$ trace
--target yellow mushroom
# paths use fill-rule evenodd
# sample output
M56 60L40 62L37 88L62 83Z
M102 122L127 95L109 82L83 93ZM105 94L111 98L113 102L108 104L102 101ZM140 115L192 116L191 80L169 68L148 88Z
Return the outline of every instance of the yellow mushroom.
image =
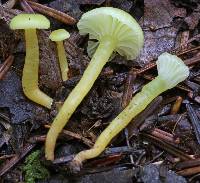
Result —
M189 69L184 63L181 59L174 55L168 53L164 53L158 57L157 63L158 76L153 80L144 86L141 91L134 96L127 107L114 119L112 121L104 131L100 135L97 139L94 145L91 149L82 151L77 154L71 164L75 170L79 170L83 162L88 159L94 158L101 154L109 143L120 131L124 129L133 118L138 114L143 111L150 102L159 95L165 91L174 87L179 83L185 80L189 75Z
M38 85L38 81L39 59L39 52L38 41L36 31L36 29L47 29L50 27L50 23L48 19L42 15L38 14L19 14L12 19L10 23L10 28L14 30L17 29L24 29L25 31L26 49L26 53L25 62L23 70L22 83L23 90L26 96L31 100L37 103L50 109L52 104L53 99L51 98L39 89Z
M57 137L68 121L71 116L83 99L87 94L90 90L101 71L104 66L108 61L113 52L117 52L121 55L125 57L129 60L131 60L137 57L143 45L143 33L141 28L132 16L122 10L110 7L100 7L92 10L82 15L80 20L77 25L81 35L89 34L89 38L98 40L99 45L81 79L65 101L58 114L54 120L49 131L47 135L45 147L45 155L48 160L54 160L54 150L56 142Z
M64 29L59 29L54 31L50 34L49 38L52 39L50 40L56 42L57 46L57 50L59 61L61 72L63 82L64 80L65 82L68 78L68 69L69 71L67 59L65 54L65 50L63 44L63 40L68 39L70 36L69 32Z

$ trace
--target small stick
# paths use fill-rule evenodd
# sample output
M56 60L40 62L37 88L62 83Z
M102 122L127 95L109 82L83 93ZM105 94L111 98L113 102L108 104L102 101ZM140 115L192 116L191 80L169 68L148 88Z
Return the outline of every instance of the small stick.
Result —
M157 128L155 128L151 133L152 135L159 138L172 143L179 144L180 143L180 139L178 138L175 139L173 135L169 133L164 131Z
M186 106L190 120L192 123L194 130L197 140L198 144L200 144L200 126L199 119L195 111L191 105L190 104L186 104Z
M136 73L136 74L140 74L149 70L155 67L156 65L156 63L155 62L151 62L149 63L142 68L137 70Z
M46 135L35 135L37 136L30 137L28 140L28 142L33 143L41 142L45 142L46 138Z
M151 142L162 149L166 150L168 152L173 155L177 156L178 157L182 160L189 160L193 159L193 158L185 153L181 150L179 149L175 146L169 143L165 142L162 140L156 137L146 133L142 133L142 136L145 137L146 140Z
M182 176L188 176L193 175L199 173L200 173L200 166L196 166L198 167L194 167L181 170L176 172L178 174Z
M193 51L200 49L200 46L196 46L198 47L190 48L188 49L178 53L176 54L179 56Z
M6 74L10 68L14 60L14 56L10 55L5 61L0 68L0 80L4 79L3 78Z
M62 130L62 133L69 136L83 141L83 143L90 147L94 146L93 145L93 142L86 138L76 133L66 130ZM52 126L48 125L45 125L45 128L49 128Z
M34 13L34 11L33 10L27 2L26 0L21 0L19 1L20 5L25 12L30 13Z
M132 93L133 93L132 89L133 83L136 77L136 74L131 70L128 74L125 85L122 99L122 105L121 103L122 108L125 108L128 104L132 98Z
M27 2L29 3L32 8L40 13L42 13L49 16L54 18L61 22L62 22L68 25L74 25L76 22L76 20L72 17L62 12L49 7L43 5L29 0Z
M3 3L3 7L7 8L8 9L12 9L15 5L17 1L18 0L8 0L4 5Z
M182 105L183 98L180 96L178 96L173 106L172 105L171 113L172 115L177 114L180 109L181 103Z
M28 144L30 143L26 144L22 149L21 152L17 154L13 157L5 164L3 164L0 168L0 176L4 175L7 172L13 167L23 158L25 158L23 157L27 155L25 154L28 154L35 146L35 144Z
M135 150L135 148L126 146L124 146L120 147L108 148L99 156L102 157L111 156L119 154L123 155L138 154L142 154L145 152L142 150ZM53 164L61 164L70 162L74 157L75 155L73 154L71 155L70 155L58 158L53 161Z
M12 154L10 155L6 155L0 156L0 160L2 160L14 157L16 155Z
M195 159L186 161L180 162L177 163L174 168L177 170L180 170L193 167L200 166L200 158Z
M156 65L157 64L153 61L155 60L151 61L151 62L147 64L143 67L140 69L136 69L134 68L135 73L137 74L141 74L155 67ZM184 60L184 63L189 66L197 63L200 61L200 57L199 56L195 56L195 57L188 59ZM200 46L197 47L193 48L192 48L183 52L177 54L177 56L179 56L189 52L192 51L199 49L200 49Z

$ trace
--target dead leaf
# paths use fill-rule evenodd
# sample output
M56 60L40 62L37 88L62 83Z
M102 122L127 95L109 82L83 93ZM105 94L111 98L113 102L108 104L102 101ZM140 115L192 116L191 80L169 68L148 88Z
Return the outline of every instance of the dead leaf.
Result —
M156 58L162 53L173 49L175 44L176 35L178 31L178 28L173 25L173 19L178 17L182 18L186 16L186 10L182 8L178 8L173 5L169 0L145 0L144 3L144 15L141 21L141 24L143 28L144 32L145 41L143 50L138 60L139 60L140 64L145 64L152 60Z

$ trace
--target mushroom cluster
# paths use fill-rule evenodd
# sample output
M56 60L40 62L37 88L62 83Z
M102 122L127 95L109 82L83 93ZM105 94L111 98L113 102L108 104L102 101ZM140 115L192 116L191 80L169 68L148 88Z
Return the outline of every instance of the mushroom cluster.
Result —
M22 87L25 95L31 100L41 105L50 109L53 101L53 99L40 90L38 86L39 61L39 51L38 40L37 36L36 29L48 29L50 26L50 22L45 16L38 14L19 14L12 19L10 23L10 28L14 30L19 29L25 29L26 51L25 63L24 65L22 79ZM67 80L68 66L67 60L65 54L65 52L62 41L66 39L70 36L68 32L67 31L63 29L59 29L52 32L50 36L51 40L56 42L57 44L58 55L59 59L62 77L63 81Z
M108 61L113 52L117 52L121 55L127 58L128 60L136 58L140 51L143 45L143 34L142 30L139 25L132 16L125 12L116 8L106 7L101 8L94 9L84 14L83 15L77 25L81 35L89 34L89 38L98 40L99 45L94 54L88 66L84 72L82 78L69 95L62 106L54 120L51 126L47 135L46 141L46 145L45 149L46 159L50 160L54 160L54 151L57 137L66 124L73 113L86 95L87 95L104 66Z
M12 19L10 23L10 28L15 30L16 29L25 29L26 51L25 63L24 65L22 79L22 85L24 93L29 99L37 103L50 109L53 101L53 99L51 98L39 89L38 84L39 61L39 51L38 40L36 32L36 29L47 29L50 27L50 23L48 19L45 16L37 14L19 14Z
M60 109L51 126L48 132L45 145L45 156L47 160L53 160L56 141L58 136L76 109L84 98L88 93L105 65L113 55L113 53L117 53L129 60L135 59L139 54L143 46L144 40L142 29L133 17L124 11L110 7L100 7L102 8L97 8L83 14L77 26L81 35L85 35L89 34L89 39L88 50L92 58L83 75L79 82L71 92ZM163 92L175 86L180 82L186 79L189 74L189 69L185 65L181 59L168 53L163 53L158 59L157 63L158 75L155 79L144 86L141 92L140 92L133 97L129 104L108 126L102 133L97 140L93 148L81 152L77 154L72 162L76 167L80 167L83 161L98 156L106 147L113 138L115 136L139 113L146 108L146 107L152 100ZM36 29L47 29L51 26L49 20L43 16L38 14L20 14L13 18L10 24L11 29L25 29L26 49L26 55L22 79L23 91L28 98L37 103L50 109L53 99L41 91L38 86L39 54L39 50ZM63 44L63 40L69 38L69 33L62 28L51 33L49 38L57 44L57 50L60 66L63 81L66 81L68 78L67 74L69 69Z
M122 130L126 127L131 120L138 114L143 111L152 100L165 91L174 87L179 83L186 79L189 75L189 69L184 63L181 59L174 55L168 53L164 53L158 57L157 63L158 76L153 80L147 84L143 87L141 92L137 93L132 99L127 107L116 117L100 135L96 141L93 147L89 150L82 151L76 155L72 163L73 166L76 170L80 168L84 160L90 159L95 157L102 153L111 140Z

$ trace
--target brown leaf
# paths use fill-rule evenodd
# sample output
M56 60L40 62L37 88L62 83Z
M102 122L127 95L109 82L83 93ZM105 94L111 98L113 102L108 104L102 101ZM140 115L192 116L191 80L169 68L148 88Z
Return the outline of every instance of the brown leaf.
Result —
M176 17L185 17L186 13L186 10L182 8L178 8L171 4L169 0L155 0L157 1L151 0L145 0L144 5L144 14L143 18L141 22L144 32L145 40L144 47L139 59L141 64L147 63L157 57L163 52L171 50L174 47L176 35L178 31L178 28L173 25L173 19Z

